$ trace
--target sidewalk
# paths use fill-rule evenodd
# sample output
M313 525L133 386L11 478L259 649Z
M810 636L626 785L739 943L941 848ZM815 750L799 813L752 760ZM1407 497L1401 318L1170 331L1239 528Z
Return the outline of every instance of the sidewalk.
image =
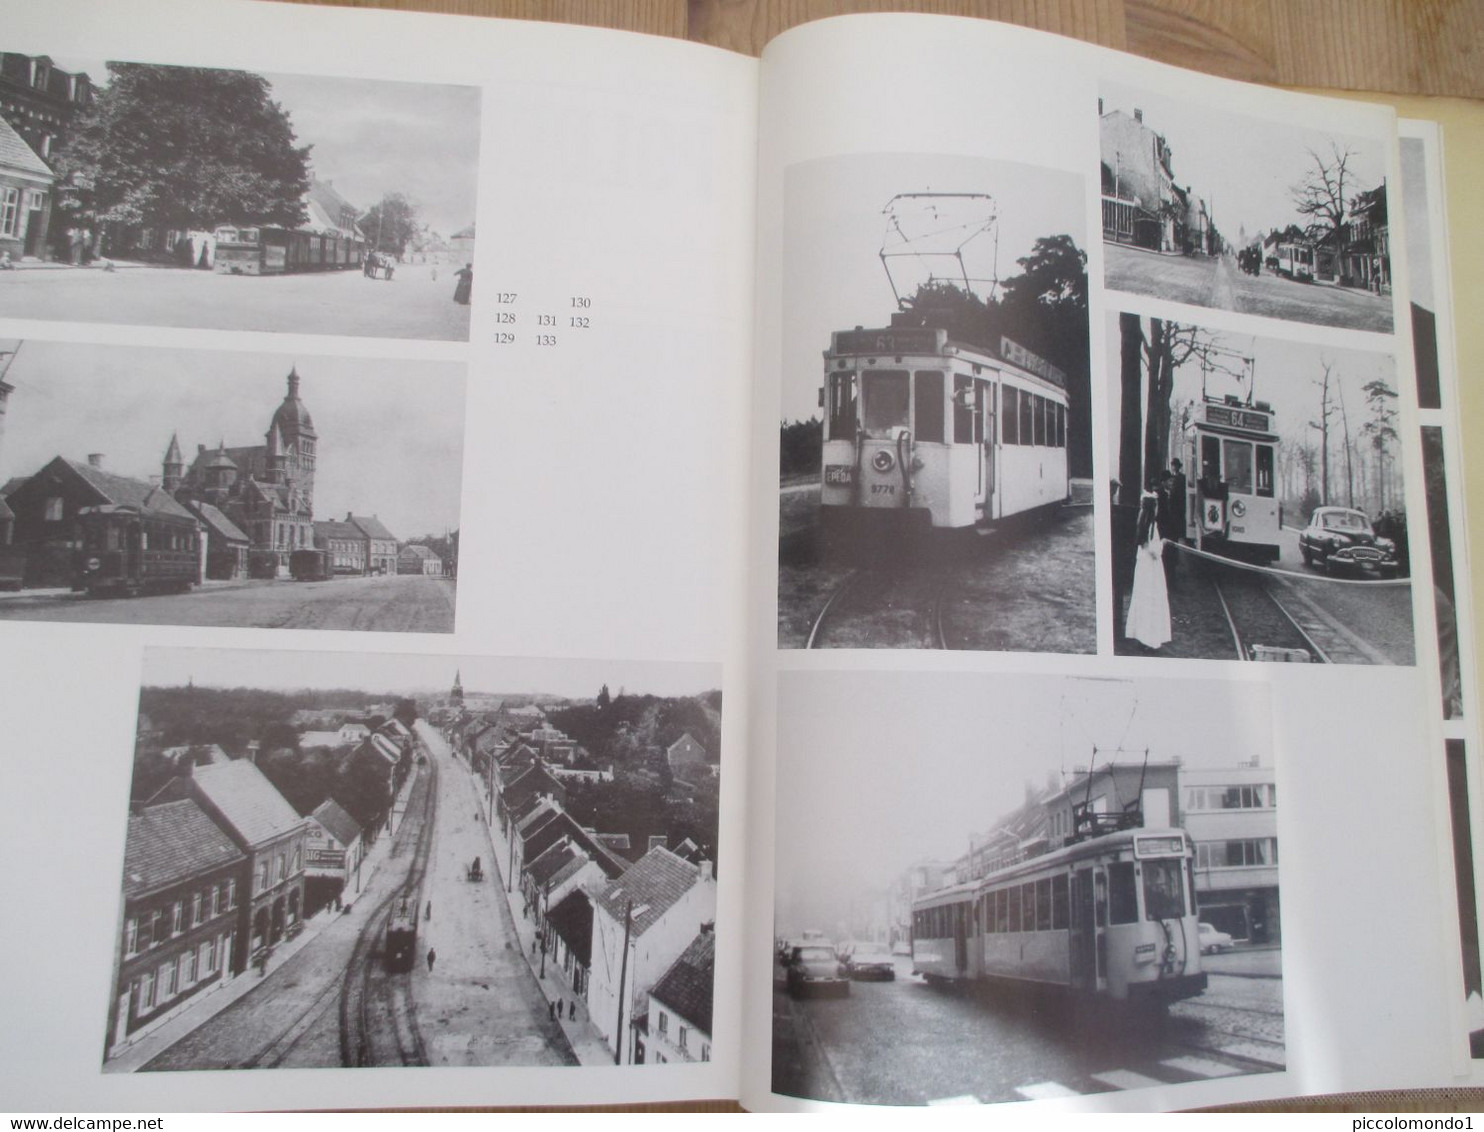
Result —
M524 898L517 884L506 891L506 872L509 866L508 843L500 837L497 818L494 823L484 823L491 845L491 856L494 866L491 877L508 903L521 950L550 1008L558 1001L562 1002L561 1027L580 1063L585 1066L614 1064L614 1052L603 1039L591 1021L586 1002L574 992L570 983L557 963L548 954L543 978L541 956L536 946L537 929L534 917L525 915ZM460 757L454 756L453 761L468 775L482 798L484 783ZM574 1000L576 1004L575 1017L569 1017Z
M106 1059L103 1066L104 1072L133 1072L151 1061L179 1041L266 982L268 977L290 960L344 914L327 907L303 922L305 928L296 938L274 944L263 975L250 963L240 975L220 980L215 986L196 995L174 1012L128 1040L114 1057ZM360 892L368 891L389 853L393 839L389 828L362 860ZM342 898L347 912L357 898L352 878ZM409 776L399 800L403 805L414 776Z

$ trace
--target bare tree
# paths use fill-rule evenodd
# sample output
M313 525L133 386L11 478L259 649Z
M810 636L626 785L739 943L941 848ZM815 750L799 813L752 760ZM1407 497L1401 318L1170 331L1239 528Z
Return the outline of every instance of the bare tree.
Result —
M1331 141L1327 155L1312 148L1307 149L1312 163L1301 179L1289 188L1298 214L1308 218L1310 230L1330 242L1337 257L1343 252L1342 230L1347 204L1347 182L1350 176L1350 165L1360 155L1349 146Z
M1375 457L1378 505L1381 510L1387 509L1390 492L1389 478L1387 474L1390 445L1400 437L1396 425L1397 415L1396 404L1398 393L1382 379L1377 378L1367 383L1363 389L1371 415L1362 427L1362 434L1368 438Z
M1337 383L1336 390L1341 416L1343 435L1343 446L1345 454L1345 469L1347 506L1355 508L1355 478L1353 466L1353 448L1348 420L1348 412L1342 384Z
M1320 451L1321 475L1320 480L1320 505L1328 505L1330 501L1329 447L1330 419L1335 411L1331 396L1333 364L1321 354L1320 361L1322 376L1313 380L1320 390L1320 402L1318 419L1309 422L1309 427L1318 430L1321 438Z
M1175 372L1179 367L1209 344L1209 338L1196 327L1150 318L1148 335L1144 340L1144 367L1148 375L1147 404L1144 426L1144 465L1146 477L1153 477L1168 466L1172 417L1172 400Z

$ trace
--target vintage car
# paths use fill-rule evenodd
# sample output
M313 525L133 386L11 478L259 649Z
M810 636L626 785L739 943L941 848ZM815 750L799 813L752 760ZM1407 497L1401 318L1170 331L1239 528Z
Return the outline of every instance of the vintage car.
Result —
M1210 954L1230 949L1233 945L1233 938L1230 934L1221 931L1209 923L1199 922L1197 931L1199 947L1202 954Z
M826 943L811 943L794 946L785 967L786 986L790 994L796 997L817 994L848 995L850 983L833 947Z
M883 946L867 943L855 944L845 961L849 977L855 980L875 980L888 981L896 979L895 964L892 956Z
M1361 570L1372 569L1384 577L1394 577L1399 569L1395 544L1389 539L1377 536L1364 512L1345 507L1320 507L1315 510L1308 526L1299 535L1301 554L1306 565L1320 567L1330 572L1340 569Z

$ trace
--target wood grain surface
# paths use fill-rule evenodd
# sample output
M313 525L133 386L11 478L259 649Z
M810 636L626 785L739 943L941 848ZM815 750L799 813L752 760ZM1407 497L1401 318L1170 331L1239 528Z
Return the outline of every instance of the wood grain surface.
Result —
M1281 85L1484 98L1484 4L1477 0L1008 0L612 0L324 0L350 7L375 7L588 24L681 38L757 55L770 38L799 23L844 13L867 11L921 11L1000 20L1062 34L1166 62L1227 77Z

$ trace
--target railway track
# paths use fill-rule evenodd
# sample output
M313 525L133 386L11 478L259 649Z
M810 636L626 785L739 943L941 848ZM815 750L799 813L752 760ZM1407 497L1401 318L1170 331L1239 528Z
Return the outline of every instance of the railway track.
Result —
M875 647L949 649L944 628L943 611L948 579L943 572L860 568L849 571L835 586L813 620L804 648L813 649L832 647Z
M1246 661L1289 656L1319 663L1330 663L1330 657L1274 594L1265 579L1242 572L1234 572L1222 579L1212 578L1212 586L1225 618L1237 658Z
M428 1065L426 1048L418 1028L408 973L388 973L380 961L387 922L399 901L408 900L415 912L421 905L421 894L430 856L437 809L437 765L431 758L425 764L428 773L413 790L424 791L420 806L408 810L417 824L411 836L416 844L404 883L379 902L358 939L340 985L339 1024L341 1062L346 1066ZM404 839L393 849L394 856L407 845Z
M1280 1069L1286 1066L1286 1044L1282 1037L1284 1014L1282 1010L1250 1005L1208 1002L1196 997L1180 1003L1180 1010L1183 1033L1177 1039L1182 1048L1232 1061L1247 1062L1264 1069Z

